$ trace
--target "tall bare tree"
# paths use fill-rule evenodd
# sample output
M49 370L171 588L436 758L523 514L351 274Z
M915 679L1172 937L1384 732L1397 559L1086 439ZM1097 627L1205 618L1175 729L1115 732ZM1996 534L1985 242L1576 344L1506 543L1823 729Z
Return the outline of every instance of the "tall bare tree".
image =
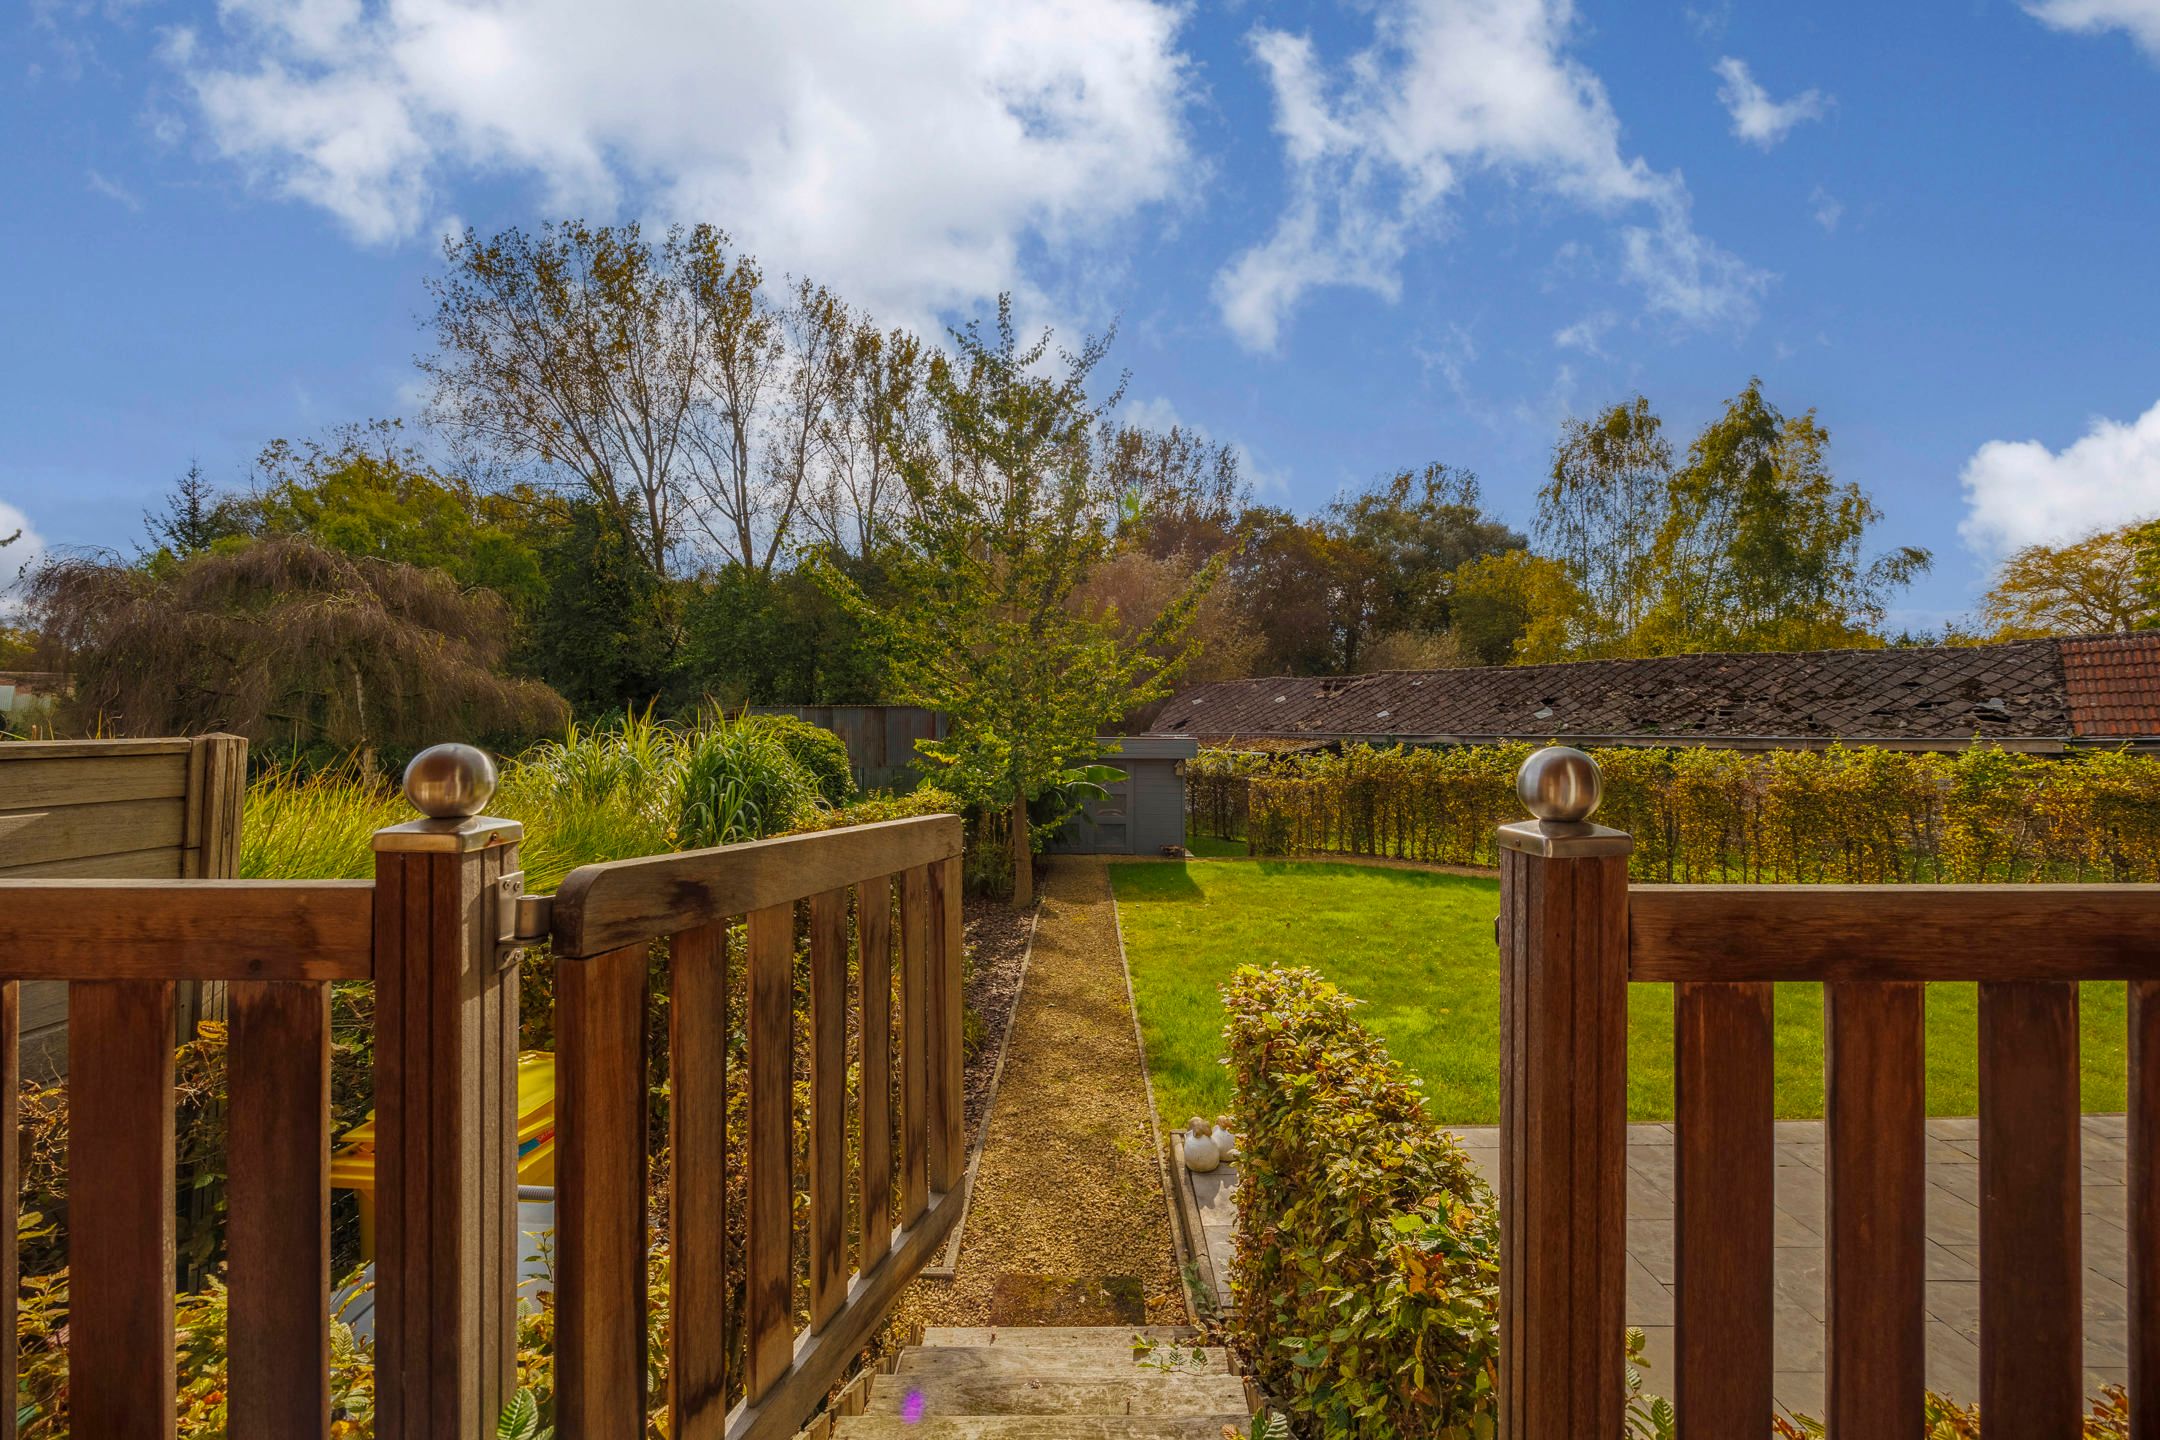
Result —
M895 461L923 428L930 357L921 339L903 329L881 332L873 322L857 313L851 320L842 375L823 436L824 470L812 490L806 514L822 542L865 558L890 537L906 495Z
M485 240L471 230L445 242L446 273L428 281L437 349L418 363L433 385L429 416L459 440L536 461L574 476L610 521L635 537L652 569L665 574L684 533L692 434L702 393L701 363L714 319L700 300L702 270L727 250L726 236L709 226L671 229L656 248L634 223L616 228L564 221L532 234L513 228Z

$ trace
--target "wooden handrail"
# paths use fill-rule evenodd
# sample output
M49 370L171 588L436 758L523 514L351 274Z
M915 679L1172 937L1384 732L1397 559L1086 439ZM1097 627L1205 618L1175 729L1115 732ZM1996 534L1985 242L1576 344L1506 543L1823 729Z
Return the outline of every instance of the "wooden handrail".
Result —
M372 889L371 881L316 881L0 879L0 973L11 979L52 980L312 981L366 979L372 975Z
M2160 979L2160 885L1648 885L1631 888L1628 898L1628 977L1633 982L2088 980Z
M933 815L698 850L589 865L572 872L557 889L552 908L551 949L560 960L592 956L819 893L862 883L960 855L963 825L956 815Z

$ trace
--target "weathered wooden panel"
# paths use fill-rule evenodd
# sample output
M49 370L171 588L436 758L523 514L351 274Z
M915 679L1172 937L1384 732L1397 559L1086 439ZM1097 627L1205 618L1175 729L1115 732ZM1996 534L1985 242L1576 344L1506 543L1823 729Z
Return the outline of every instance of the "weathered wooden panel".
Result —
M787 1371L792 1351L793 982L794 906L792 902L752 911L747 918L747 1059L749 1067L745 1306L747 1388L749 1403L758 1404Z
M90 857L148 848L180 848L185 832L185 816L180 806L168 800L140 800L0 812L0 867Z
M810 1218L808 1240L810 1268L810 1329L822 1330L837 1313L845 1298L848 1280L845 1245L847 1201L845 1162L849 1130L846 1099L847 1039L847 890L836 890L813 895L809 901L811 1126L809 1141Z
M40 810L78 805L152 800L180 800L188 790L188 756L184 751L160 754L75 756L66 758L28 758L0 764L0 811Z

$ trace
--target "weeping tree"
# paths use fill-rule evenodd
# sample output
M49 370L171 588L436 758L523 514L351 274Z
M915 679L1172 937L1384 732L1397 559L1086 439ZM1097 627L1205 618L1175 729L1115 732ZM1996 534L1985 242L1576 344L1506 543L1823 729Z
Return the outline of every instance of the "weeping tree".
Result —
M408 749L446 738L522 738L561 729L568 707L548 686L500 673L512 637L507 607L489 590L463 590L444 572L336 552L303 537L282 537L203 552L155 571L94 557L62 557L44 564L31 578L28 600L45 645L67 659L75 676L74 719L84 728L131 736L227 730L273 748L343 752Z
M1116 437L1086 387L1107 343L1096 339L1049 367L1049 335L1025 345L1016 336L1009 300L1001 298L994 335L974 325L956 335L957 355L934 361L926 381L931 424L895 458L909 501L886 561L889 599L870 598L837 564L821 564L819 577L882 646L890 662L896 699L944 711L951 719L947 738L920 746L939 784L991 813L1010 816L1015 905L1032 900L1028 803L1097 758L1102 728L1164 693L1188 654L1194 609L1217 571L1206 566L1143 627L1128 627L1114 609L1089 602L1082 585L1110 554L1120 494L1107 454Z

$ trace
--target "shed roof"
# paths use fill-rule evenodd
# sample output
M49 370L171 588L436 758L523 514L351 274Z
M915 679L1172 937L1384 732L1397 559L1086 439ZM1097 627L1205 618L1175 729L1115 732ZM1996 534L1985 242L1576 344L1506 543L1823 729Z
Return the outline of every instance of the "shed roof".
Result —
M1236 680L1189 687L1166 703L1149 732L1219 739L1537 739L1771 745L1861 741L1927 748L1963 746L1977 735L2022 748L2056 748L2085 739L2160 739L2160 634L1959 646L1775 653L1721 653L1539 665Z

